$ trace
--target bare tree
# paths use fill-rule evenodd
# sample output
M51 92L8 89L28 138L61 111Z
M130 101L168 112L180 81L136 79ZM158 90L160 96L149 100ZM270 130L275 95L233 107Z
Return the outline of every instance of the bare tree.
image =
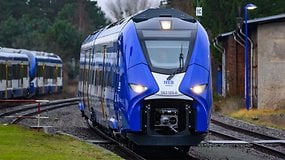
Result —
M159 1L161 0L135 0L137 1L131 0L107 0L109 1L103 0L97 0L98 4L101 8L102 10L105 14L106 18L107 18L112 22L114 22L123 18L125 18L134 14L142 10L152 7L158 7L159 5Z

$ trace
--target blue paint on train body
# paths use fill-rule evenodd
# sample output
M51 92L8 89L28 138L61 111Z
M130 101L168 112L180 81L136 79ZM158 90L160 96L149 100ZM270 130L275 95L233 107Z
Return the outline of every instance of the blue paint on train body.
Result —
M209 128L210 118L212 103L212 91L210 53L208 36L201 24L188 15L178 10L172 9L150 9L122 21L117 22L106 27L88 36L82 44L80 58L80 76L78 88L78 95L80 99L79 106L81 112L93 122L93 125L98 125L112 131L119 132L122 136L127 138L138 145L157 146L186 146L195 145L201 142L204 138ZM165 21L171 27L165 30L162 25ZM200 87L201 92L195 90L194 87ZM164 60L163 55L168 55L168 59Z

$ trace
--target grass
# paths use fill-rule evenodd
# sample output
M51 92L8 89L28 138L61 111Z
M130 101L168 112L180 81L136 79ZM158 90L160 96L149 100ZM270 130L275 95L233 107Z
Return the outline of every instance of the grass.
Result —
M121 159L121 158L110 152L103 149L99 147L94 147L93 145L82 142L70 137L61 135L49 135L42 132L27 129L20 126L15 125L11 125L5 126L0 124L0 160L63 160L89 160L100 159L104 160L115 159Z
M229 115L232 117L246 121L252 123L263 126L276 128L279 129L285 130L285 110L278 110L260 109L253 109L248 111L245 109L240 109L242 110L235 111L230 113Z

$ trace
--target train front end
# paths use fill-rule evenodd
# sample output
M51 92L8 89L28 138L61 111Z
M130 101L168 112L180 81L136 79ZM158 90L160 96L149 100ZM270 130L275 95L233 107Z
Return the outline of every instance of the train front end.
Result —
M127 32L124 32L122 39L122 49L126 55L127 75L126 80L129 87L129 92L126 96L128 100L127 108L125 108L125 119L127 131L126 136L132 141L138 145L149 146L189 146L199 144L205 137L208 131L210 120L210 115L212 103L211 72L209 42L207 34L203 27L195 20L190 16L180 11L173 9L149 9L137 15L132 18L133 23L129 23L126 27ZM133 35L136 35L128 38L124 35Z

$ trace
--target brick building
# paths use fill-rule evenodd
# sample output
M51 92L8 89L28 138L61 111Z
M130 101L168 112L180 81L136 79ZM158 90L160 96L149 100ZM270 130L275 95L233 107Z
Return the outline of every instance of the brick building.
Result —
M249 78L250 84L249 91L251 102L251 106L261 108L285 108L285 14L282 14L273 16L255 19L248 21L249 45L248 49L249 57ZM222 66L222 94L225 96L237 96L244 97L245 93L245 59L244 38L245 40L244 31L244 23L237 30L219 35L215 38L214 43L216 47L222 54L223 61Z

